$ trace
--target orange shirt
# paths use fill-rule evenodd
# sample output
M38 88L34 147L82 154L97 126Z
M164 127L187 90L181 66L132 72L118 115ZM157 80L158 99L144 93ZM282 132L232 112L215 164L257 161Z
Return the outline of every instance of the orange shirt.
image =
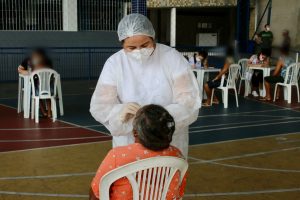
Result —
M181 152L176 148L172 146L164 150L160 151L153 151L146 148L142 145L138 143L134 143L127 146L117 147L112 149L107 155L101 164L91 184L91 187L96 197L99 198L99 184L102 177L107 173L114 169L127 164L143 159L159 156L172 156L176 157L183 158ZM131 186L127 178L123 178L118 180L111 186L110 190L110 200L132 200L132 191ZM183 196L186 183L186 175L184 178L182 183L178 189L179 174L177 173L174 177L170 185L169 190L167 196L167 200L179 199Z

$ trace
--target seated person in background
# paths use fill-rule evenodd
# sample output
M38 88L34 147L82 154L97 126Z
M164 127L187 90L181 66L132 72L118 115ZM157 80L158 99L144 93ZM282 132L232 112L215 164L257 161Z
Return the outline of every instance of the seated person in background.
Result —
M189 62L191 65L193 69L202 68L200 67L208 68L208 53L205 51L201 51L196 53L192 56L194 57L190 57Z
M133 123L133 134L135 138L135 143L126 146L113 148L107 155L101 164L91 184L90 196L90 200L99 200L99 184L102 177L109 172L124 165L143 159L159 156L171 156L183 158L180 150L170 145L175 128L175 123L173 117L163 107L156 105L148 105L141 108L137 113ZM118 200L122 199L131 200L133 195L131 186L127 178L122 178L113 183L110 189L110 200ZM179 174L177 174L172 181L167 196L167 200L173 200L182 199L186 182L186 177L178 189L178 184L175 180L179 178Z
M270 60L266 53L262 51L258 54L257 55L255 54L251 56L248 62L248 67L254 66L257 67L268 67L270 64ZM259 87L263 82L263 74L262 70L254 70L252 76L251 80L252 86L252 94L254 97L258 97L259 95Z
M215 95L212 97L212 89L219 87L221 83L222 76L227 74L229 69L230 65L234 63L234 52L233 48L228 48L226 54L225 64L217 76L213 79L209 81L204 85L204 89L206 93L207 97L207 99L203 104L203 106L207 107L212 105L209 103L211 102L211 98L214 98L213 99L213 103L215 104L219 104L219 101ZM226 81L224 81L224 86L226 83Z
M280 50L280 54L281 54L278 61L277 62L276 67L274 71L272 76L265 77L265 83L266 95L265 97L260 99L260 100L267 101L271 101L272 97L271 96L271 84L275 84L279 82L284 82L285 74L286 76L286 71L288 66L295 62L293 58L289 56L289 49L287 48L281 48ZM278 87L276 96L276 100L279 99L280 89L280 87Z
M43 49L36 49L32 51L31 56L23 60L21 64L18 67L18 73L25 75L27 75L31 72L29 70L35 71L36 70L46 68L53 68L52 65L52 63L48 57ZM43 101L40 101L40 108L43 115L43 117L47 117L51 118L52 117L51 112L51 102L50 100L46 100L48 110L47 112ZM39 87L38 78L36 75L34 78L35 89L36 88L35 94L38 94L39 90L38 89Z

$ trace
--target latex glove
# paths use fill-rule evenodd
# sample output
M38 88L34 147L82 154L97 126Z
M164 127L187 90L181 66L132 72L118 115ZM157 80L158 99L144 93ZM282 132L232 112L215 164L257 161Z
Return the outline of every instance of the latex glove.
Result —
M128 121L135 116L137 112L140 108L141 106L139 104L135 103L127 103L123 109L120 114L120 119L123 123Z

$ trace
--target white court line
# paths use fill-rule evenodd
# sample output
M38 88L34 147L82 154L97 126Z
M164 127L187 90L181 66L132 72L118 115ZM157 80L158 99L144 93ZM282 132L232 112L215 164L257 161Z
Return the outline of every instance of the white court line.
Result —
M0 129L0 131L25 131L29 130L27 131L42 130L51 130L68 129L73 129L84 128L82 129L93 127L100 127L104 125L89 125L87 126L74 126L76 127L72 126L73 127L67 126L56 127L42 128L37 127L35 128L4 128Z
M289 173L300 173L300 170L281 169L271 168L253 167L246 166L240 165L228 164L216 162L213 160L208 160L200 159L193 157L191 157L195 160L199 159L198 160L198 162L190 163L191 164L201 164L205 163L227 167L234 168L251 170L264 171L280 172ZM228 157L228 159L224 158L214 159L217 160L229 160L238 158L242 158L243 156L241 155L242 156L238 156ZM282 149L282 151L295 150L300 148L300 147L296 147L294 148L286 149ZM260 152L260 155L264 155L264 152ZM247 155L249 156L244 156L246 157L251 157L251 155ZM274 151L270 153L276 153ZM280 152L280 150L277 151ZM254 155L257 156L259 155Z
M90 137L82 137L66 138L57 138L41 139L29 139L13 140L0 140L0 143L6 143L23 142L34 142L51 141L61 141L78 140L89 139L106 138L111 136L92 136Z
M70 125L74 125L73 126L85 129L95 132L101 133L106 135L110 135L109 133L103 132L89 128L79 125L78 125L74 123L69 122L62 120L58 119L55 121L59 121ZM11 108L15 110L18 110L14 107L12 107L4 104L0 104L1 105L5 107Z
M72 93L68 94L64 94L63 96L80 96L91 95L94 93ZM1 97L0 100L4 100L15 99L17 100L18 97L16 96L13 96L9 97Z
M89 197L88 195L72 194L61 194L45 193L39 193L23 192L6 191L0 191L0 194L3 195L12 195L29 196L34 196L51 197L57 197L74 198L85 198L85 199Z
M95 172L86 172L84 173L74 173L66 174L50 175L34 176L23 176L7 177L0 177L0 180L15 180L32 179L42 179L57 178L66 177L83 176L87 176L94 175L97 173Z
M236 156L225 157L219 158L208 160L199 159L195 157L190 157L189 155L189 158L199 161L195 162L189 164L194 164L205 163L221 161L237 159L244 158L259 156L271 154L276 153L287 151L291 151L300 149L300 147L293 147L291 148L287 148L274 150L262 152L251 153L245 154L240 155Z
M222 114L205 115L199 115L198 118L212 117L219 116L217 117L222 116L228 116L233 115L248 114L254 113L269 112L274 112L286 110L284 111L290 111L290 109L288 108L282 108L280 109L275 109L265 110L253 111L241 112L237 112Z
M278 142L278 144L291 143L293 143L300 142L300 140L298 139L296 140L292 140L282 141Z
M299 132L293 132L291 133L285 133L272 135L260 136L254 137L242 138L238 139L228 140L213 142L208 143L196 144L189 145L189 147L193 147L204 146L218 144L229 143L242 141L253 140L268 138L284 136L288 135L292 135L299 134Z
M274 104L263 101L260 101L255 99L247 98L247 100L254 101L255 102L259 102L263 104L266 104L267 105L276 107L281 108L292 111L299 113L300 111L296 110L293 109L295 108L292 108L281 106Z
M256 124L247 125L237 126L227 127L221 128L209 129L203 130L191 131L188 133L196 133L207 132L221 130L236 129L240 128L253 127L262 126L273 125L284 124L300 122L300 120L293 120L295 121L279 122L270 123Z
M300 117L285 117L287 118L280 117L280 119L276 119L260 120L251 121L239 122L231 123L227 123L217 124L219 123L212 125L205 125L195 126L191 126L190 129L196 129L203 128L214 127L230 125L238 125L252 123L261 122L265 122L281 120L298 119L300 118ZM245 115L248 116L250 115Z
M222 192L210 193L206 193L188 194L183 195L186 197L206 197L221 196L225 196L248 195L262 194L277 193L291 192L300 191L300 188L290 188L288 189L283 189L265 190L255 191L237 192Z
M111 134L101 131L100 131L93 129L85 127L85 128L82 129L86 129L91 131L100 133L106 135L111 136ZM73 123L69 122L59 119L56 120L59 121L60 121L64 123L78 127L82 127L80 125Z
M70 147L77 146L87 145L99 143L103 143L111 141L112 140L108 140L104 141L90 142L75 144L71 144L55 146L47 147L32 148L28 149L20 150L15 150L3 152L0 152L0 155L3 154L17 153L22 152L32 151L41 150L54 149Z

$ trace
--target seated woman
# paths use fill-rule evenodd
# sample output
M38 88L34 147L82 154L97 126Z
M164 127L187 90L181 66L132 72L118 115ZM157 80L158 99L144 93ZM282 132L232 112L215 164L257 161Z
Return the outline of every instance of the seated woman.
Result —
M189 62L191 65L193 69L202 68L200 67L208 68L208 53L205 51L200 51L196 53L192 56L194 57L190 57Z
M133 134L135 138L135 143L127 146L113 148L107 155L100 166L91 184L90 196L90 200L99 200L99 184L102 177L109 172L124 165L143 159L159 156L171 156L183 158L180 150L170 145L175 128L175 123L173 117L163 107L156 105L148 105L141 108L137 113L133 123ZM131 200L133 195L130 183L125 177L114 182L110 189L110 200ZM183 195L185 186L186 179L185 177L179 189L174 176L174 178L171 183L167 196L167 200L173 200L181 199Z
M227 74L229 69L230 65L234 63L234 51L232 48L228 48L226 54L225 64L217 76L213 79L209 81L204 85L204 89L206 93L207 97L207 99L203 104L203 106L207 107L212 105L209 103L211 102L211 98L214 98L213 99L213 104L219 104L219 101L215 95L212 97L212 89L219 87L221 83L222 76ZM226 81L224 81L224 84L226 84Z
M270 60L266 53L262 51L258 54L257 55L255 54L251 56L248 62L248 67L254 66L257 67L268 67L270 64ZM252 94L254 97L258 97L259 95L259 87L263 82L263 74L262 70L254 70L252 76L251 80L252 86Z
M18 67L18 72L19 74L28 75L30 72L30 70L34 71L39 69L48 68L53 68L51 60L48 58L44 50L42 49L36 49L32 51L31 56L23 60L21 64ZM48 110L47 112L44 104L43 101L40 101L40 108L43 115L43 117L47 117L50 118L52 117L51 112L51 102L50 100L46 100ZM38 89L39 85L37 76L35 76L34 79L35 80L34 82L36 89L35 93L37 94L39 92Z
M272 76L265 77L265 83L266 95L265 97L260 99L260 100L267 101L271 101L272 97L271 96L271 84L275 84L279 82L284 82L285 74L286 76L286 71L288 66L295 62L293 58L289 56L289 49L287 48L281 48L280 51L280 56L275 69ZM276 96L276 100L279 99L280 89L280 87L278 87Z

